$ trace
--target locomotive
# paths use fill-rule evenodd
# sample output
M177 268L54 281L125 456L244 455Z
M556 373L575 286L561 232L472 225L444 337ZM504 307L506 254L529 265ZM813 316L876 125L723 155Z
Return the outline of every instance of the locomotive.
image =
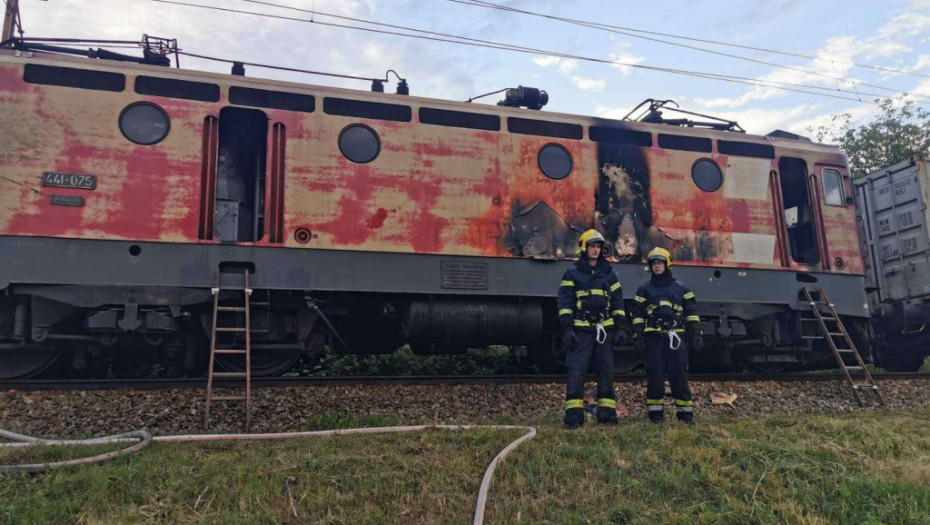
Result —
M691 368L723 370L741 366L770 372L830 365L833 355L802 323L804 286L826 291L860 350L868 347L873 335L850 175L845 156L837 149L782 132L756 137L731 126L695 126L689 121L666 121L657 110L645 121L624 121L539 111L545 94L528 88L510 91L502 106L482 105L391 94L250 78L240 68L230 75L7 49L0 52L0 246L0 378L26 377L59 362L84 370L99 359L129 363L143 359L197 371L208 352L214 287L219 275L248 271L252 289L252 374L280 375L300 359L313 362L328 348L344 353L387 353L406 343L419 354L451 353L489 344L507 345L544 366L551 366L556 323L555 296L560 276L575 255L579 233L594 227L606 237L610 261L628 291L646 278L642 257L657 245L671 251L677 274L697 295L706 343ZM640 361L632 348L618 348L618 361L628 368ZM216 356L221 367L242 370L241 356Z

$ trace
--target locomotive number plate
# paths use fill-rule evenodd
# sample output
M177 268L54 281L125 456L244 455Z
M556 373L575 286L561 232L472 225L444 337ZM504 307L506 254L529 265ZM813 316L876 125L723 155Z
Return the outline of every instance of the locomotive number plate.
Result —
M43 172L42 185L48 187L74 188L81 189L88 189L92 190L96 188L96 176L92 175L76 174L53 172Z
M486 263L450 262L441 262L441 287L444 289L455 289L488 290L488 271Z

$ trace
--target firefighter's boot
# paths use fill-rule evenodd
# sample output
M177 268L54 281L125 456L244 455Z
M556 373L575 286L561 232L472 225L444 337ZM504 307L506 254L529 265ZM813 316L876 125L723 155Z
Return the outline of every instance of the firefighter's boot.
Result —
M572 430L580 428L584 423L584 408L570 408L565 410L564 423L568 429Z
M619 425L619 420L616 413L616 409L608 407L601 406L597 408L597 419L599 424L615 425Z
M675 415L680 422L690 425L695 425L695 421L693 412L679 412Z
M658 424L662 424L664 421L664 415L663 411L659 410L650 410L648 413L649 420L653 423Z

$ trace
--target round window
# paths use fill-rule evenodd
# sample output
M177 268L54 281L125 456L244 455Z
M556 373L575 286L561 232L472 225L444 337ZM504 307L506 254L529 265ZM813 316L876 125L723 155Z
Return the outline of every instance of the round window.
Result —
M548 177L556 180L560 180L566 178L571 173L573 166L571 155L564 147L558 144L549 144L540 149L538 156L538 164L540 169Z
M166 137L170 129L170 121L168 115L160 106L147 102L137 102L126 107L122 112L119 118L119 126L121 131L126 138L134 143L142 145L152 145L158 143Z
M373 161L378 155L380 151L380 143L379 138L375 131L367 126L359 124L354 124L347 127L340 133L339 140L339 146L340 150L346 158L353 162L363 164Z
M692 168L692 177L695 184L702 190L706 192L713 192L719 189L723 181L723 176L720 167L713 161L709 159L699 159L694 164Z

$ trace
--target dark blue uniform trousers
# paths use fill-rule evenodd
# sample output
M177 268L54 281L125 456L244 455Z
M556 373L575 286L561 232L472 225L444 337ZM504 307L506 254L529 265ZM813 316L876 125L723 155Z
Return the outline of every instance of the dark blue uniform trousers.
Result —
M692 397L687 376L688 347L683 333L680 347L674 351L670 348L668 336L664 334L645 334L645 361L647 376L647 386L646 405L649 410L661 412L665 397L664 377L667 372L676 408L676 414L680 416L692 412Z
M597 343L596 332L576 330L579 341L578 346L567 354L565 361L568 375L566 399L583 399L584 375L587 373L592 355L594 356L598 386L597 394L599 399L616 399L613 381L614 371L613 330L608 330L606 339L604 343Z

